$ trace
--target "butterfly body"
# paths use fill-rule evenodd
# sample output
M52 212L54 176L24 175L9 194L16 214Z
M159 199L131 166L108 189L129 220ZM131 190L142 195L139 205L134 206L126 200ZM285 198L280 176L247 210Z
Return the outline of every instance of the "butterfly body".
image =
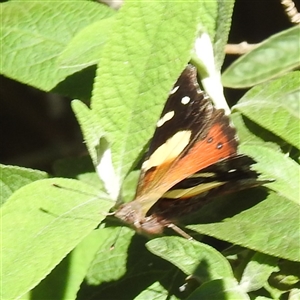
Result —
M257 185L257 174L250 170L250 165L255 162L250 158L236 154L238 143L235 129L231 126L229 118L225 115L224 110L215 108L206 94L200 90L197 80L197 76L195 67L188 65L179 78L170 93L159 120L156 125L156 129L143 164L135 199L119 207L115 213L116 217L134 228L137 232L149 234L161 234L165 227L172 227L179 217L200 208L212 196L225 192L230 182L236 184L239 190L251 185Z

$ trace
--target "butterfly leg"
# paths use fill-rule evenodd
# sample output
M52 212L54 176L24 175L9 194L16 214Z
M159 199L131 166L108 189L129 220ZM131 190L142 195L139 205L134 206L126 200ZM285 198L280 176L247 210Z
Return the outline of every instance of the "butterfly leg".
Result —
M166 227L170 228L183 237L189 240L193 241L194 239L188 234L177 226L175 224L171 223L166 226Z

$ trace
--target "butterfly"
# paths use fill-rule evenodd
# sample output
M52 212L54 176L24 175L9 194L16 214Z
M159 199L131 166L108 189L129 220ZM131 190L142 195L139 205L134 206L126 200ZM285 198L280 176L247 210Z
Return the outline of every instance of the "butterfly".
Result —
M195 67L189 64L182 73L170 92L164 108L159 119L142 166L135 199L119 207L114 214L118 219L132 227L138 232L146 235L161 234L166 226L172 228L183 235L188 236L175 224L180 217L198 209L213 197L253 186L259 185L258 174L249 168L255 161L247 156L237 154L238 141L236 131L230 122L223 109L215 109L209 98L200 88L197 81L197 72Z

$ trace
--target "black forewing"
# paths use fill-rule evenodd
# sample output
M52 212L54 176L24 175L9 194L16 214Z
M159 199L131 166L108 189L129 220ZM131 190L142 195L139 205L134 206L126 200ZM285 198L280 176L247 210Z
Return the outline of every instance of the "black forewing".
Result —
M170 138L180 131L191 130L191 141L195 136L199 134L202 129L204 135L205 135L205 131L209 126L214 109L211 102L199 88L197 81L197 72L195 67L189 64L182 73L174 85L174 88L178 87L177 91L173 94L170 94L169 97L161 114L160 119L169 112L174 111L174 117L169 121L165 122L163 126L157 127L150 144L146 159L152 155L154 151L167 141ZM187 105L181 102L184 97L189 97L190 101ZM192 130L194 128L198 130Z

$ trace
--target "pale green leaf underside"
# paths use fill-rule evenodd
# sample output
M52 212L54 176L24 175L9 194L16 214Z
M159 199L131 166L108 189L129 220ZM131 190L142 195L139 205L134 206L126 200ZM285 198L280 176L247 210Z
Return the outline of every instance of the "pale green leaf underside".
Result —
M14 193L1 209L2 237L2 250L1 255L6 258L2 260L1 299L14 299L20 297L35 286L42 279L86 236L90 233L105 216L107 212L113 204L105 194L79 181L57 178L37 181L25 186ZM58 184L64 188L56 187L52 184Z
M35 87L48 91L54 87L61 81L74 72L74 68L61 68L57 62L57 58L76 34L85 27L93 23L109 17L113 14L112 10L106 6L91 2L83 1L80 5L76 2L60 2L32 1L25 3L16 1L14 2L1 3L2 31L1 33L2 55L1 73L6 76Z
M198 232L218 238L236 244L267 254L295 261L300 261L299 250L299 241L300 237L299 226L299 205L283 197L281 197L271 192L267 199L259 203L253 207L219 223L195 225L187 226Z
M279 76L295 68L299 67L299 61L300 45L299 40L300 30L300 26L298 25L277 34L264 41L263 43L253 50L244 55L234 62L222 75L222 81L225 87L241 88L249 87Z
M248 102L253 100L260 101L267 101L276 105L282 105L293 115L299 119L300 117L300 84L299 86L300 71L294 71L283 76L277 79L271 81L267 83L261 84L254 87L250 90L239 100L239 104Z

